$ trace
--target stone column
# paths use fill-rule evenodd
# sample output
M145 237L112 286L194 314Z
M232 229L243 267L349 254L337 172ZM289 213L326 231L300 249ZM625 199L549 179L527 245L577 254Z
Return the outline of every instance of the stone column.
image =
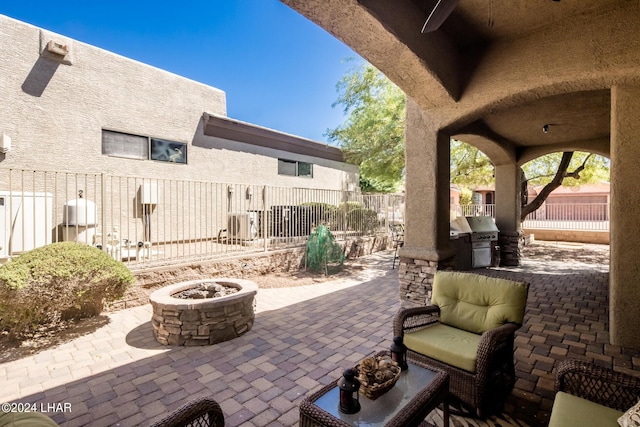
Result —
M500 245L501 261L501 265L510 266L519 266L521 257L520 248L522 240L523 234L520 221L521 207L521 184L522 180L521 176L520 167L513 163L500 165L495 165L496 205L496 225L500 231L498 244Z
M454 253L449 241L449 164L450 136L438 131L438 127L414 101L407 97L406 127L405 125L406 172L405 243L399 252L400 258L399 276L400 280L400 297L404 305L425 305L430 299L431 287L436 270L452 265Z
M610 176L611 182L610 229L610 339L612 344L635 348L640 348L640 267L638 244L640 240L640 193L638 189L638 162L640 158L640 86L613 86L611 93L611 167Z

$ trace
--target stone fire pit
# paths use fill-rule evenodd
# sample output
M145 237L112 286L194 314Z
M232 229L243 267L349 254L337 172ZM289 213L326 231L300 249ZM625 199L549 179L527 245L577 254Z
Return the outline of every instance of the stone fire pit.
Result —
M154 334L158 342L167 345L182 345L186 346L209 345L239 337L251 329L255 317L254 306L254 300L258 287L256 283L247 280L227 278L217 278L213 279L202 279L179 283L162 288L150 294L150 301L153 308L152 322ZM191 293L186 291L201 289L210 289L220 284L223 288L235 288L239 290L234 293L222 292L223 296L209 297L195 296L199 299L184 299ZM203 292L202 295L214 294Z

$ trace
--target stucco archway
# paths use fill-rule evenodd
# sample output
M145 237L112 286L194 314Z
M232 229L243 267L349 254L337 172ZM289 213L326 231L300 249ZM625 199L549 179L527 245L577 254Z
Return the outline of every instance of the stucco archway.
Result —
M435 3L431 0L281 0L341 39L379 69L407 93L407 246L403 254L410 266L427 263L427 274L444 263L451 252L445 236L448 210L439 205L448 203L448 141L452 135L468 135L496 162L496 177L515 189L496 202L513 207L517 206L518 165L545 152L571 148L607 155L611 158L612 241L610 273L612 342L640 348L640 336L631 332L638 327L638 309L624 305L624 301L640 300L640 288L627 285L640 275L640 267L636 267L637 248L626 248L627 242L640 240L640 227L635 220L640 214L640 198L634 188L635 161L640 155L640 89L640 3L614 0L591 0L551 2L513 2L509 0L492 0L492 25L487 25L487 4L483 1L461 1L437 32L423 34L419 31ZM514 208L501 221L508 225L517 216ZM429 277L419 280L418 286L429 286ZM551 125L548 133L543 133L543 125Z

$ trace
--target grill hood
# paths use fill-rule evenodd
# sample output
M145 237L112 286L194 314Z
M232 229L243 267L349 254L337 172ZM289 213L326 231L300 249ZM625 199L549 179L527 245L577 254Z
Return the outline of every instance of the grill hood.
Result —
M454 220L450 222L450 231L456 233L471 233L472 231L466 218L461 216L457 216Z
M471 217L467 216L466 219L469 226L472 232L477 233L497 232L499 231L492 217L490 216L477 216Z

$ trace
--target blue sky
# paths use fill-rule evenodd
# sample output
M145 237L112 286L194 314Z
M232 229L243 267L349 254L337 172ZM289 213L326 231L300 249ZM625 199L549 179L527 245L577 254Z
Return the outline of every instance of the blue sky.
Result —
M327 32L277 0L196 0L176 1L120 0L98 2L76 1L0 1L0 14L17 19L223 90L227 95L227 114L232 118L326 143L325 130L341 125L343 118L341 106L330 107L337 97L335 85L342 76L360 61L359 56ZM357 61L344 61L351 57Z

